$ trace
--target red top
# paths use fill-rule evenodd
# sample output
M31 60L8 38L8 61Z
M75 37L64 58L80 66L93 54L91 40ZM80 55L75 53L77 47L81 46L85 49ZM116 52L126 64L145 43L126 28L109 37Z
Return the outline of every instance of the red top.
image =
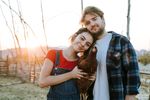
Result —
M62 68L66 69L71 70L77 65L77 61L69 61L65 58L64 57L62 51L63 50L59 50L60 56L59 67ZM47 58L53 62L53 64L54 64L56 57L56 50L52 49L54 50L49 50L46 56L46 58Z

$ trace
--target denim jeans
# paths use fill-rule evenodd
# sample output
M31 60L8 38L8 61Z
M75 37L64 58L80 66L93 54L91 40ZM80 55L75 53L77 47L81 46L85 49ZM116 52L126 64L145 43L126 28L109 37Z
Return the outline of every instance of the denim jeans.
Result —
M76 79L71 79L69 80L64 82L57 85L51 86L47 95L47 100L80 100L80 94L78 88ZM67 71L69 70L59 68L55 68L53 72L53 74L57 75L62 74L70 71Z

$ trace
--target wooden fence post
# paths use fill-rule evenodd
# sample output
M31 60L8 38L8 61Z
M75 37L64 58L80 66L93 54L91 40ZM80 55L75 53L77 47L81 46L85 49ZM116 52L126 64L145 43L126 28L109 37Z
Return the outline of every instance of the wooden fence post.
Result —
M8 59L8 55L6 59L7 60L1 59L0 60L0 74L3 75L8 75L9 73L9 68Z

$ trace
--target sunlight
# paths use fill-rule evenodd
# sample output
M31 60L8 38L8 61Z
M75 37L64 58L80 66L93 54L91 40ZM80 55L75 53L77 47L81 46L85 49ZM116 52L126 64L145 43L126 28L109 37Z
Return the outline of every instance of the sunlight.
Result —
M3 14L0 14L0 28L1 26L0 35L0 49L3 49L14 48L16 44L17 48L19 46L17 45L15 36L12 35L12 33L16 33L17 37L18 38L20 47L34 48L41 45L45 45L46 44L46 40L44 34L43 28L42 25L41 12L40 2L36 2L33 0L21 0L20 2L22 10L23 15L21 20L25 21L28 25L25 24L24 30L22 27L22 22L20 22L20 20L19 16L12 11L15 23L13 23L12 24L12 19L10 15L10 8L1 2L0 1L2 8ZM49 47L58 46L67 46L68 44L68 37L78 28L81 11L80 1L77 0L73 1L68 0L62 1L54 0L56 1L44 0L43 3L44 23L45 31L47 39L47 43ZM143 12L139 13L137 9L138 9L140 5L144 5L144 7L140 7L141 11L146 11L146 9L149 9L149 0L143 0L145 1L137 0L136 2L133 0L132 3L130 31L131 38L133 45L137 50L144 49L149 50L150 48L149 35L148 37L149 29L149 25L145 24L149 22L149 15L145 15L147 14L147 12ZM84 7L88 6L89 5L94 5L101 8L105 13L106 27L107 30L110 31L112 30L116 32L121 34L126 35L126 23L127 5L127 1L125 0L118 0L115 2L114 1L110 2L110 0L103 0L103 2L99 3L99 0L86 0L86 2L84 2ZM15 2L10 2L14 11L18 11L18 9ZM26 40L25 41L24 33L26 33L27 31L26 37L28 33L30 38ZM145 41L144 45L140 40L142 35L145 40ZM30 28L34 31L35 35L31 32ZM35 3L34 6L35 9L31 9L33 8L33 3ZM138 42L136 41L139 41L141 45L140 46ZM120 4L116 6L116 3ZM13 25L14 24L14 30L12 25ZM25 30L26 32L23 31ZM34 36L36 35L37 37Z
M27 41L27 46L25 46L29 49L33 49L41 45L39 43L37 40L38 39L32 38L28 38Z

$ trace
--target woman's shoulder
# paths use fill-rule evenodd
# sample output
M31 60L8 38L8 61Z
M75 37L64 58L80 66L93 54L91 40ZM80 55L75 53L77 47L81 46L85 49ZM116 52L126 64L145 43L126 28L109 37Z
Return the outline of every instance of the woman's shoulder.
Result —
M57 47L53 47L49 49L48 52L56 53L56 51L62 51L64 49Z
M62 50L60 49L49 49L47 53L47 55L55 55L57 53L55 52L60 52L61 54Z
M47 53L47 55L51 55L56 53L56 50L54 49L49 49Z

